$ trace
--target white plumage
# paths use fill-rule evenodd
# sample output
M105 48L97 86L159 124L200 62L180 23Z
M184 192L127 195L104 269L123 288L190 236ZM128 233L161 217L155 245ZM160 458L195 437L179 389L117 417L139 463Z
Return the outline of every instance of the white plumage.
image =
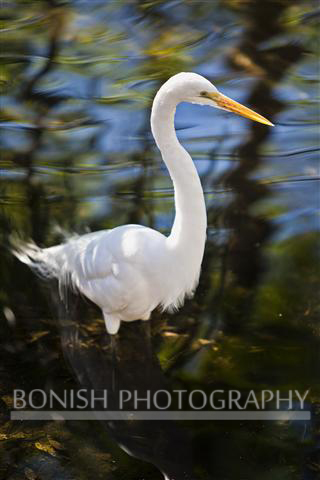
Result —
M172 77L160 88L153 102L151 121L152 132L163 159L169 171L174 187L176 214L171 234L167 237L152 229L138 225L127 225L71 238L63 244L45 249L41 249L32 244L21 246L13 253L22 261L30 266L45 277L54 277L58 279L61 286L70 286L77 289L101 308L108 333L114 334L118 331L121 321L148 320L152 311L158 306L165 310L174 310L182 304L185 297L192 294L197 285L204 251L207 224L205 203L202 188L196 169L190 156L177 140L174 127L174 116L177 104L183 101L208 105L234 111L263 123L271 124L267 120L224 96L206 79L194 73L181 73Z

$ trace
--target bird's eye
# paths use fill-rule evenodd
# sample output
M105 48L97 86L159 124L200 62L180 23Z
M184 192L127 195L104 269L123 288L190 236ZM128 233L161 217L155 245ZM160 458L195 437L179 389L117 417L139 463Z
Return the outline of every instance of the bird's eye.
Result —
M201 91L200 94L202 96L207 96L207 92L205 91Z

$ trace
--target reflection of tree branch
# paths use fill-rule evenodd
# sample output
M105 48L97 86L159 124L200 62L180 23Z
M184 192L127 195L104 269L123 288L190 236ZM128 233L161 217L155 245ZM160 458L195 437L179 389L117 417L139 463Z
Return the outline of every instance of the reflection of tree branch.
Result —
M34 156L41 145L43 135L46 129L44 125L44 119L47 115L50 103L36 103L37 113L35 124L36 128L32 130L32 140L31 145L28 151L22 155L16 157L15 161L27 169L26 186L28 202L30 211L32 232L31 232L33 239L37 242L41 242L43 237L43 233L48 222L48 213L43 211L43 189L41 184L36 184L33 180L33 162ZM51 10L49 11L48 18L50 22L51 36L49 44L47 60L43 66L26 84L22 92L23 98L27 101L34 100L34 94L36 86L39 82L51 69L58 51L59 40L61 36L63 28L63 20L64 10L56 7L55 0L48 0L48 4Z
M58 52L58 47L64 25L63 19L66 10L56 7L56 2L53 0L47 0L50 8L53 9L49 12L48 19L50 23L51 37L48 50L48 54L47 59L45 63L41 69L29 80L25 86L23 93L24 98L28 99L33 95L36 84L49 72L51 68L55 58Z
M261 247L270 235L272 228L267 220L253 215L250 210L253 204L268 195L267 187L248 177L258 166L262 162L259 153L260 146L269 134L269 130L259 124L252 124L250 137L247 142L239 148L239 157L240 161L238 167L224 178L224 184L231 187L236 194L234 200L225 213L225 221L227 225L233 231L229 244L229 267L243 286L255 285L259 276L263 269L261 254ZM263 112L272 118L272 114L282 109L283 105L272 96L272 88L270 78L274 82L281 79L291 64L298 60L302 52L297 46L288 45L280 48L259 49L259 44L281 33L283 28L279 20L279 15L288 7L282 2L270 2L266 4L258 0L251 0L246 6L245 13L246 21L250 23L239 45L230 56L230 63L235 68L248 70L250 74L258 77L258 81L254 86L249 97L249 103L255 110Z
M237 290L243 297L241 303L244 309L249 307L248 297L252 297L251 287L255 286L264 268L262 248L272 232L272 227L269 221L252 213L252 205L268 196L268 185L250 177L252 173L263 160L259 153L261 145L269 134L269 130L260 124L251 123L249 139L238 149L239 164L220 179L224 191L231 189L234 193L234 199L222 215L215 207L208 209L209 224L216 225L218 217L224 225L219 225L230 233L223 255L219 254L220 262L220 281L215 295L211 297L212 311L218 312L226 304L224 295L231 291L227 288L227 279L231 278L234 286L241 286L248 290ZM251 76L255 76L257 80L250 93L248 102L256 111L261 112L272 119L273 114L281 110L284 105L272 96L272 84L280 81L290 66L299 60L303 49L289 44L278 48L260 49L259 45L276 35L283 33L283 27L278 17L288 6L280 1L262 2L258 0L249 0L243 7L244 24L248 25L238 47L230 54L229 61L233 69L246 69ZM208 244L206 251L206 260L204 268L213 263L217 257L216 251ZM228 323L235 328L241 315L237 310L237 317L234 322L228 312ZM211 279L204 270L202 277L206 285L210 285ZM211 338L216 328L216 323L208 334ZM226 316L217 314L218 319Z
M147 133L148 130L147 125L150 122L146 122L146 124L143 130L142 135L144 139L145 146L142 152L136 155L137 162L141 163L142 167L142 172L136 180L132 188L134 192L135 200L133 204L133 208L130 212L128 216L128 223L140 223L142 217L145 212L148 218L148 226L153 228L154 222L154 218L153 205L145 201L144 194L148 180L148 168L149 158L151 158L150 151L148 146Z

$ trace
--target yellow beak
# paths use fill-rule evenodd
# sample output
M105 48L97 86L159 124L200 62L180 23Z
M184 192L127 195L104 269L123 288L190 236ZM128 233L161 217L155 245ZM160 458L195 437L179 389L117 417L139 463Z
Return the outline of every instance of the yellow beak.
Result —
M271 126L275 126L271 122L261 115L246 107L241 104L218 92L216 93L207 93L207 97L213 100L218 107L220 108L234 113L245 117L257 122Z

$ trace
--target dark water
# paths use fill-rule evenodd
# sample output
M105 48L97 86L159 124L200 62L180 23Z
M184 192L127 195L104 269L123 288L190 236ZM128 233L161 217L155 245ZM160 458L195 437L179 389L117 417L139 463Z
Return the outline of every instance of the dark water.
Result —
M163 471L172 479L246 479L320 479L319 369L320 363L319 310L319 177L318 36L320 15L318 2L277 0L217 1L20 1L2 2L1 84L2 88L1 236L0 479L98 479L159 480ZM61 240L63 230L81 233L128 223L140 223L169 233L173 217L173 188L153 142L149 122L151 101L160 84L178 71L194 71L208 77L223 93L252 107L277 125L271 129L223 112L187 104L178 107L176 122L179 137L194 159L205 189L209 222L208 239L200 284L195 296L176 315L154 313L150 330L139 322L121 328L116 350L112 350L97 308L72 295L68 314L63 310L54 285L46 286L12 256L7 248L12 232L47 247ZM10 422L13 389L51 389L61 391L79 386L98 389L176 390L239 390L243 392L310 390L307 406L312 412L310 421L76 422Z

